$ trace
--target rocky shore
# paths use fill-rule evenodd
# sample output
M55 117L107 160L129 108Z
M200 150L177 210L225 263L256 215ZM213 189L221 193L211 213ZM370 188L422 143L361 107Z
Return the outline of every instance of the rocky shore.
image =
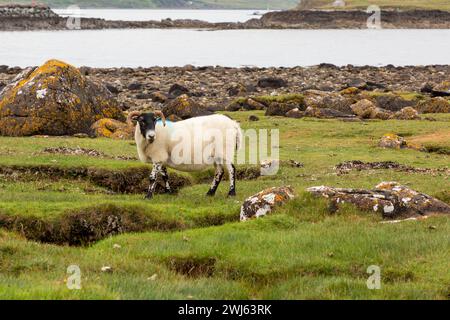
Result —
M370 15L364 11L359 10L339 11L331 11L309 10L305 11L292 10L288 11L271 12L264 15L259 19L252 19L242 23L212 23L204 21L188 19L180 20L167 19L160 21L112 21L95 18L80 18L80 29L85 30L110 29L165 28L182 28L219 30L234 29L362 29L367 28L366 22ZM68 30L68 19L57 15L49 7L41 6L13 5L2 5L0 9L0 31L41 30ZM435 10L409 10L405 11L383 10L382 15L382 27L392 29L412 28L441 29L450 29L450 12Z
M188 65L183 67L121 68L77 68L58 60L51 60L42 66L23 69L16 67L0 66L0 122L6 122L1 126L0 135L24 135L47 134L51 135L78 134L123 138L130 136L129 128L124 122L124 112L162 110L169 119L173 121L209 114L217 111L264 110L267 116L281 116L293 118L311 117L316 118L337 118L346 121L362 121L366 119L389 120L434 120L432 113L450 113L450 66L396 67L357 67L350 65L343 67L326 64L310 67L280 68L248 68L196 67ZM395 137L387 136L385 146L413 147ZM249 121L259 121L257 115L250 115ZM67 115L84 120L79 123ZM79 110L85 111L78 116Z

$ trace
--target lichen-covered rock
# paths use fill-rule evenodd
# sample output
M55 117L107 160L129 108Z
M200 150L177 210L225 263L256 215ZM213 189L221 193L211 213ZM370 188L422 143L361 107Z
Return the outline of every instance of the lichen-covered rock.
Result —
M411 107L405 107L391 116L391 119L402 120L419 120L421 119L419 115L418 111Z
M282 103L274 102L270 103L266 110L265 116L285 116L287 112L288 112L293 109L297 108L298 104L294 103Z
M433 86L432 95L435 96L450 96L450 81L444 81L434 87Z
M167 103L167 104L162 110L165 116L168 117L171 115L175 115L183 120L199 116L208 115L212 113L193 100L187 95L183 94Z
M253 196L252 196L245 200L241 208L240 215L240 220L245 221L254 218L258 218L264 216L268 214L272 211L274 207L281 205L294 198L295 196L294 190L289 186L279 187L271 188L264 190Z
M87 79L77 68L63 62L51 59L39 68L28 68L16 77L13 82L4 88L0 93L0 134L10 136L51 135L72 135L78 133L89 133L91 125L98 120L104 118L110 118L124 121L124 116L112 94L101 84Z
M368 99L362 99L356 103L351 106L351 108L354 114L356 114L359 118L366 119L377 119L386 120L390 118L391 114L389 111L382 109L378 107Z
M355 116L340 111L338 110L327 108L319 108L309 107L305 110L304 114L305 116L310 117L321 118L325 119L338 118L350 118Z
M383 135L380 140L378 146L383 148L402 149L412 149L420 151L425 151L424 147L420 145L412 144L414 143L409 143L402 137L392 133L388 133L388 134Z
M335 208L344 203L349 203L353 204L362 210L381 213L382 217L388 219L413 217L437 214L450 214L450 206L441 201L430 196L413 190L407 187L394 182L384 182L376 186L373 190L337 188L323 186L308 188L307 191L319 196L322 196L331 200Z
M327 108L337 110L348 114L352 113L351 106L354 102L354 100L352 97L344 96L338 93L332 92L328 92L317 90L307 90L303 92L304 98L304 103L306 107L319 108Z
M379 147L386 148L400 149L408 147L407 146L407 144L404 138L395 134L391 133L390 133L383 135L379 142Z
M112 119L108 118L104 118L97 121L91 126L92 131L96 137L103 137L115 139L132 139L134 134L134 130L128 124Z
M423 101L421 101L416 107L417 110L421 113L450 113L450 100L446 99L442 97L436 97Z
M397 94L391 92L387 93L380 93L374 94L370 92L364 92L361 96L370 100L374 103L376 107L392 112L396 112L406 107L414 107L417 102L413 100L409 100Z

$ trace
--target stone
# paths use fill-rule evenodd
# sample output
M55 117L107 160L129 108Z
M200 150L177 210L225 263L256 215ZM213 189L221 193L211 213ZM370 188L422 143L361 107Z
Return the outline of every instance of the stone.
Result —
M382 109L394 112L400 111L402 109L406 107L414 107L417 101L412 100L408 100L401 97L395 94L391 93L387 93L385 94L378 94L369 98L369 99L373 101L376 106Z
M420 102L419 102L415 109L421 113L450 113L450 100L448 100L442 97L436 97Z
M352 114L351 105L356 101L351 97L342 95L338 93L332 92L328 92L317 90L311 90L307 90L303 93L304 97L304 103L306 107L319 108L325 108L334 109L345 113Z
M284 79L273 77L269 77L265 78L262 78L258 81L257 86L261 88L271 88L276 89L289 86L288 85L287 83Z
M426 194L418 192L395 182L383 182L378 185L373 190L338 188L323 186L308 188L307 191L315 195L324 197L330 200L335 208L344 203L351 203L361 210L380 213L384 219L388 219L407 218L440 214L450 214L450 206L447 204Z
M160 103L165 103L168 99L168 97L163 93L159 91L155 91L150 94L150 99L151 97L152 101Z
M170 88L168 92L169 97L171 98L175 98L189 93L189 89L182 85L177 83L174 83Z
M254 115L250 115L248 119L250 121L255 122L260 120L258 116Z
M291 118L298 118L296 119L303 118L305 116L305 112L301 111L300 110L298 107L287 112L285 116Z
M248 98L244 104L244 108L248 110L262 110L266 108L266 106L262 103L253 99L254 98Z
M148 93L140 93L136 95L136 99L143 100L148 100L152 99L152 95Z
M274 208L283 204L284 204L295 197L295 193L291 186L285 186L281 187L270 188L262 191L257 194L246 199L241 207L240 216L240 221L246 221L250 219L257 218L264 216L272 212Z
M78 133L90 133L90 128L93 123L103 118L110 118L124 121L125 117L111 93L101 83L88 79L82 75L78 69L66 63L56 60L51 60L38 68L27 68L0 92L0 134L10 136L53 135L72 135Z
M350 118L355 116L351 115L350 115L334 109L326 108L317 108L309 107L305 110L304 115L308 117L312 117L325 119L338 118Z
M120 91L114 84L106 83L105 86L112 94L119 94L120 92Z
M132 139L134 135L134 128L130 128L128 124L113 119L105 118L99 120L92 125L91 129L93 133L96 137L104 137L108 138L125 140L126 139Z
M265 115L268 116L285 116L287 112L288 112L293 109L297 108L298 110L298 104L294 103L283 103L274 102L270 103L266 110Z
M446 96L450 96L450 81L443 81L443 82L433 87L432 91L431 93L433 97L439 97Z
M143 87L142 83L138 82L133 82L129 84L127 88L132 91L134 91L141 90Z
M422 118L418 115L420 114L414 108L410 107L405 107L391 116L392 119L401 120L419 120Z
M356 103L351 106L351 108L354 114L356 114L359 118L364 119L377 119L386 120L390 118L392 114L388 111L375 106L370 100L366 99L362 99Z
M175 115L183 120L198 116L209 115L212 113L186 95L182 95L168 102L167 104L162 110L165 116L168 117L171 115Z
M391 133L383 135L379 142L379 147L385 148L402 149L407 147L407 144L404 138L395 134Z
M237 96L245 96L247 93L247 89L244 85L240 84L237 84L232 86L227 89L227 92L230 97Z

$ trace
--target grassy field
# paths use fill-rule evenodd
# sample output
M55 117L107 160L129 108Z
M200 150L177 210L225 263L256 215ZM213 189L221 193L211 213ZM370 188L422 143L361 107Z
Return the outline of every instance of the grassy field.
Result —
M370 5L377 5L383 8L406 9L424 9L429 10L433 9L446 10L450 10L450 2L447 0L345 0L346 6L338 9L366 9ZM319 0L310 0L312 8L334 8L331 4L335 1Z
M450 182L447 175L431 175L384 170L353 172L343 176L336 175L333 167L340 162L350 160L378 161L391 160L416 167L441 168L449 166L450 156L409 150L385 150L377 147L377 141L385 133L394 132L414 141L449 149L450 115L432 115L438 121L386 121L348 122L307 118L301 120L275 117L266 117L260 112L239 112L228 114L241 122L243 128L278 128L280 132L280 155L283 160L295 160L304 163L303 169L283 165L276 176L239 181L236 199L226 198L226 183L222 184L215 199L204 197L209 185L207 174L187 175L191 184L181 189L177 195L158 195L150 202L143 201L141 194L114 194L104 186L96 184L86 176L75 178L68 176L36 175L33 171L25 172L24 168L57 168L61 171L78 168L116 172L144 167L134 160L113 160L118 156L137 156L133 142L100 139L52 138L16 138L0 137L0 164L3 169L22 167L21 172L0 176L0 221L10 217L21 218L23 229L0 228L0 299L380 299L446 299L450 297L449 247L450 218L445 216L394 224L381 224L379 216L344 205L336 214L329 214L327 201L309 196L304 188L320 185L370 188L382 181L396 181L449 202ZM124 214L129 219L139 217L145 232L133 232L107 238L85 246L72 246L40 243L27 239L27 218L33 219L36 230L42 223L59 221L60 227L70 215L91 212L98 214L110 210ZM239 222L239 208L245 198L267 187L290 185L296 190L297 198L268 217L243 223ZM58 146L91 148L103 152L107 158L42 153L44 148ZM82 290L70 290L65 286L69 275L66 270L69 265L79 265L82 275ZM380 290L367 290L367 268L371 265L380 265L382 285ZM262 119L257 122L247 122L249 114L256 114ZM113 272L101 272L103 266L110 266Z

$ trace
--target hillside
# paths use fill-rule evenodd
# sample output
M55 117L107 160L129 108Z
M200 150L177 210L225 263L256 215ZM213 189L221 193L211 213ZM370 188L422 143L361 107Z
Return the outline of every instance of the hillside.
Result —
M344 1L346 6L340 7L336 7L332 5L334 1L328 0L302 0L300 4L296 7L299 9L321 9L319 8L328 9L332 8L339 9L366 9L370 4L375 4L383 8L408 9L430 9L450 10L450 0L375 0L348 0Z
M177 8L208 9L218 8L229 9L289 9L294 7L298 4L298 0L191 0L109 0L42 0L38 3L44 3L54 7L66 7L73 4L76 4L84 8L93 8L97 7L114 8ZM4 0L0 0L0 4L11 3L31 3L31 1L19 0L12 1Z

